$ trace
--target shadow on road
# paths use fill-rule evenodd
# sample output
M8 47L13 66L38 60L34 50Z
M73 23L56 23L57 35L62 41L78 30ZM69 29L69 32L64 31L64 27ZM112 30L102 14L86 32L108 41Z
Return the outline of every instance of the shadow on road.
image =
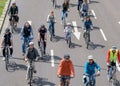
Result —
M92 1L92 0L90 2L90 4L97 3L101 3L97 1Z
M70 48L72 49L77 47L81 47L83 46L78 44L72 43Z
M47 78L41 78L36 76L35 75L34 80L33 86L55 86L55 84L51 82L49 82Z
M64 37L61 37L56 35L53 39L52 43L53 42L57 42L61 40L64 40Z
M96 44L92 42L91 42L89 46L88 45L88 50L95 50L97 48L104 48L105 46L100 44Z

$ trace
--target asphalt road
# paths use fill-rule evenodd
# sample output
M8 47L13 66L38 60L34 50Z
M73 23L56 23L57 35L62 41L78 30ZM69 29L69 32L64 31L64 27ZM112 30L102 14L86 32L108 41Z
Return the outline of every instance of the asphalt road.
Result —
M32 25L34 33L34 37L35 47L37 47L37 31L40 25L45 24L47 28L49 26L46 22L47 16L51 10L54 10L57 23L55 25L55 30L56 38L52 41L54 42L50 42L49 38L49 34L48 32L47 47L47 56L46 56L44 61L37 62L36 64L37 74L34 75L35 82L34 86L58 86L59 82L59 78L57 78L57 71L58 65L61 59L65 53L69 53L73 62L75 69L75 78L71 79L71 83L70 86L83 86L82 80L83 68L84 64L87 59L87 56L91 54L94 56L96 62L100 65L102 69L101 72L101 76L96 78L97 80L96 86L110 86L107 79L105 58L106 58L107 51L112 45L116 45L120 50L119 40L120 41L119 37L120 29L119 30L120 24L118 23L120 20L120 14L119 10L120 8L119 4L120 2L119 0L113 1L115 0L92 0L90 4L90 9L93 10L92 13L95 16L91 18L95 27L93 31L91 33L91 41L92 41L91 45L88 50L86 48L84 40L82 36L83 35L83 31L81 27L83 27L83 23L81 21L78 13L76 3L77 5L77 0L71 0L70 10L67 21L68 22L73 23L71 22L75 21L78 27L79 28L77 28L80 33L80 37L79 41L73 34L72 37L72 48L69 49L66 44L64 38L63 26L61 24L61 7L60 7L63 1L64 0L58 0L58 7L57 9L53 9L52 5L51 0L16 0L16 2L19 8L19 12L20 20L18 26L18 30L13 34L14 44L14 50L13 57L14 58L10 59L10 64L9 71L8 73L5 69L4 61L2 61L2 52L0 55L0 86L27 86L27 83L25 79L26 69L26 63L22 60L23 56L22 57L21 47L22 43L20 39L20 33L19 35L20 30L24 23L28 20L32 21ZM8 16L7 18L2 32L1 37L4 32L4 29L8 26L9 28L8 20ZM54 61L52 64L51 61L51 54L54 54ZM117 78L120 82L120 75L118 71L117 74ZM53 53L50 52L53 50Z

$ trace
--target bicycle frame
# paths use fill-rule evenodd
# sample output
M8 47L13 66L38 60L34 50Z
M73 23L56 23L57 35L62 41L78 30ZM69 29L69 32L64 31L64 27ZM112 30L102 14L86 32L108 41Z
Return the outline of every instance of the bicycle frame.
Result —
M9 45L6 45L5 48L5 62L6 70L8 71L9 58L9 47L10 49Z
M29 81L30 79L29 83L30 81L30 86L32 86L32 84L33 72L32 60L30 60L30 65L29 70L28 74L29 72Z
M66 35L66 41L68 45L69 49L71 46L71 36L70 35Z
M67 77L69 76L61 76L60 78L64 79L62 80L63 86L68 86L67 83Z
M84 36L86 45L87 50L89 45L90 39L90 31L86 30L86 32L84 32Z
M15 31L16 26L15 25L15 21L14 16L11 16L11 21L10 22L12 34L14 29Z
M44 41L42 39L40 42L40 47L41 57L43 57L44 53Z

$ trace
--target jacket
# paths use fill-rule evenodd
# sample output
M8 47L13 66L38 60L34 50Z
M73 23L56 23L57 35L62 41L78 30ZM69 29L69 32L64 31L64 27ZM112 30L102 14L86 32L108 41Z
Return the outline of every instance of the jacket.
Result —
M92 75L95 74L95 69L96 67L99 72L101 69L99 65L95 62L93 64L89 64L89 62L86 62L84 66L84 74Z
M11 15L18 14L18 7L17 6L13 7L11 5L9 12Z
M108 50L106 60L107 63L111 62L110 61L110 50ZM120 53L118 49L117 59L120 64Z
M58 73L56 74L60 75L67 76L73 75L74 77L74 69L73 64L71 60L67 61L66 61L63 59L62 59L59 65L58 69Z

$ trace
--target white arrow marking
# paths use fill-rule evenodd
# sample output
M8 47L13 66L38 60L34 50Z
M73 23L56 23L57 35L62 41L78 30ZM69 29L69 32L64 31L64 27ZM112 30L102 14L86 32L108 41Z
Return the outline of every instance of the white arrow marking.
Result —
M91 10L92 13L95 19L97 19L96 15L94 11L95 10Z
M26 21L31 25L32 25L32 21Z
M100 29L100 31L105 41L107 41L107 39L102 29Z
M51 50L51 66L54 67L55 66L54 61L54 52L55 51Z
M76 21L72 21L74 27L74 31L76 32L73 33L79 41L80 38L80 34L82 33L78 32L78 30L77 26Z
M116 61L116 65L119 72L120 72L120 68L118 62L119 61Z

